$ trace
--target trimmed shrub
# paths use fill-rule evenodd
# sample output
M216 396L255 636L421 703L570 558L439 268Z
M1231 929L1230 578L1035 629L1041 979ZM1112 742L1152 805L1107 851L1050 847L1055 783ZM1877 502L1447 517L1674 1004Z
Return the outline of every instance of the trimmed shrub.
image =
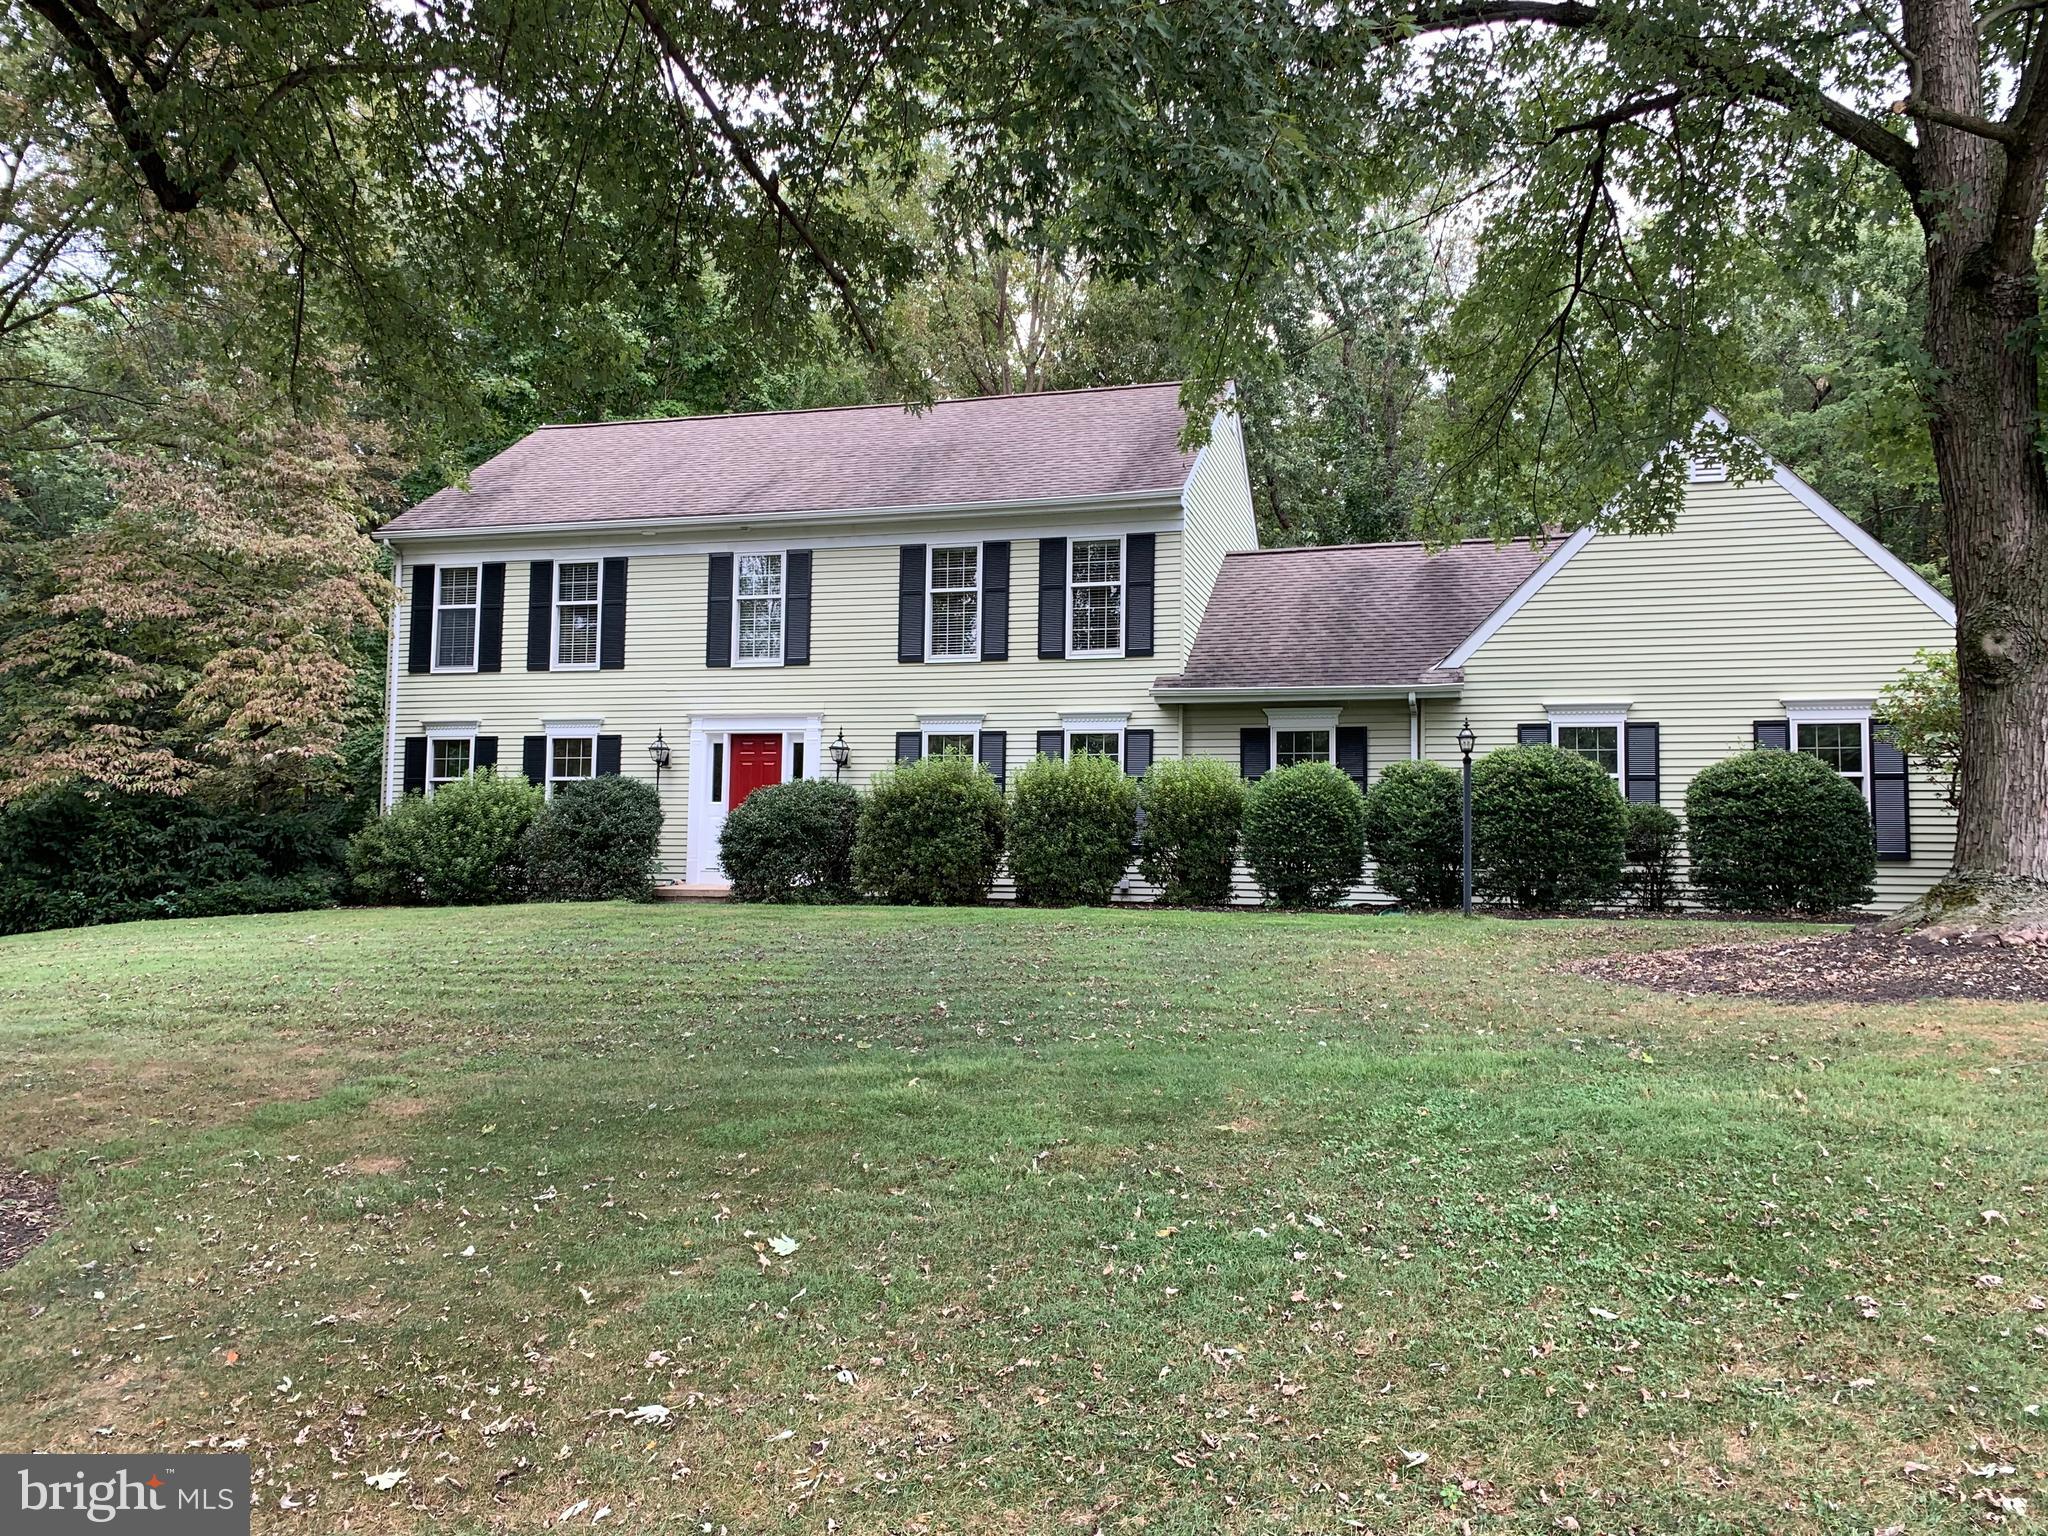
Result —
M349 845L349 872L360 899L387 903L476 904L519 899L524 885L520 861L523 834L543 807L543 791L520 777L500 777L488 767L441 786L432 797L406 795L389 813L365 827Z
M1243 824L1244 857L1269 902L1288 908L1331 907L1361 880L1364 854L1364 800L1350 776L1328 762L1306 762L1268 772L1251 786Z
M1708 767L1694 778L1685 797L1692 884L1704 903L1725 910L1827 913L1869 902L1875 871L1875 849L1867 806L1857 786L1812 755L1776 749L1748 750Z
M1612 779L1591 761L1545 744L1496 749L1473 766L1475 884L1491 899L1535 911L1566 911L1613 901L1621 891L1625 848L1625 804Z
M834 903L852 900L854 847L860 812L860 796L849 786L827 780L801 779L757 789L726 817L720 836L720 860L736 901Z
M1232 764L1214 758L1186 758L1157 761L1140 783L1139 869L1145 879L1160 887L1160 903L1177 906L1218 906L1228 903L1249 788Z
M921 758L876 775L862 806L855 843L853 872L856 887L887 903L919 905L965 905L985 903L1003 852L1006 820L1003 796L990 772L971 759L955 752Z
M1105 905L1131 865L1139 789L1113 758L1085 752L1065 760L1040 754L1018 774L1008 818L1009 867L1020 901L1033 906Z
M1375 866L1375 885L1406 907L1445 908L1459 905L1462 897L1462 828L1460 775L1455 771L1429 761L1403 761L1388 765L1366 796L1364 833L1367 851Z
M520 857L528 899L582 901L617 899L652 900L663 815L659 795L652 784L633 776L609 774L559 784L522 835Z
M1625 885L1641 910L1659 912L1676 907L1679 893L1676 869L1681 841L1680 818L1663 806L1647 802L1626 803L1625 850Z

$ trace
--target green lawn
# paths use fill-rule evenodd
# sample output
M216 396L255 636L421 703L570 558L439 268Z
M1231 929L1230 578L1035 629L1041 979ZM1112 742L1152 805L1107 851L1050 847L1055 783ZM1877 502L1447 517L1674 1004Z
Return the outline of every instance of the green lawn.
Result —
M1732 937L1728 926L1223 915L531 906L484 911L342 912L140 925L0 941L0 1155L62 1179L66 1225L0 1281L0 1450L248 1447L259 1472L258 1529L530 1531L580 1505L566 1524L683 1532L1769 1531L1982 1530L2000 1498L2047 1499L2048 1314L2026 1304L2047 1288L2048 1009L2004 1004L1808 1007L1653 996L1557 972L1574 955Z

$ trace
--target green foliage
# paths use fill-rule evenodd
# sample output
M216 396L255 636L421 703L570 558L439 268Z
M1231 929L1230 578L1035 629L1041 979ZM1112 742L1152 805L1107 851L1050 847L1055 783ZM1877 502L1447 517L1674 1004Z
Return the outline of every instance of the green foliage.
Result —
M1155 762L1140 784L1140 803L1144 815L1139 832L1139 869L1145 879L1159 886L1161 903L1176 906L1220 906L1230 901L1232 881L1249 788L1233 765L1215 758L1176 758Z
M990 772L962 754L945 752L877 774L863 802L855 843L853 871L855 886L883 902L907 905L971 905L986 902L1003 852L1007 824L1003 796Z
M525 884L520 859L523 835L543 807L542 790L518 776L501 777L488 767L439 787L431 797L407 795L382 817L362 829L348 847L348 869L358 899L379 903L478 904L520 899Z
M1458 772L1429 761L1403 761L1387 765L1365 799L1365 835L1367 852L1375 864L1375 885L1407 907L1444 908L1460 905L1462 894L1462 823L1461 784Z
M1624 802L1612 779L1594 763L1546 744L1496 749L1473 766L1474 885L1490 899L1528 910L1551 912L1577 910L1614 900L1622 886L1626 825Z
M630 775L611 774L559 784L523 833L519 859L529 900L652 900L663 817L659 794L651 783Z
M1626 808L1624 884L1640 909L1659 913L1675 907L1678 901L1677 863L1682 844L1682 824L1676 815L1660 805L1648 802L1627 802Z
M720 861L735 901L840 903L854 897L853 858L860 813L860 796L849 786L828 780L799 779L757 789L725 817L720 836Z
M1851 908L1870 900L1875 869L1874 841L1867 806L1856 785L1808 753L1763 749L1739 753L1699 772L1686 794L1686 824L1692 886L1707 906L1734 911L1827 913Z
M1906 756L1942 782L1949 805L1958 805L1962 715L1957 653L1952 649L1918 651L1914 663L1881 691L1876 714L1885 721L1888 733Z
M354 824L356 808L347 800L263 813L197 796L173 797L84 792L73 787L36 794L0 810L0 934L152 918L223 915L329 906L335 901L346 839Z
M1096 753L1080 753L1066 760L1040 754L1018 774L1009 813L1008 838L1009 866L1021 902L1036 906L1106 905L1131 864L1139 788L1114 759Z
M1243 824L1243 856L1269 902L1287 908L1319 908L1333 906L1358 884L1363 874L1365 809L1363 798L1350 777L1328 762L1306 762L1270 771L1251 786Z

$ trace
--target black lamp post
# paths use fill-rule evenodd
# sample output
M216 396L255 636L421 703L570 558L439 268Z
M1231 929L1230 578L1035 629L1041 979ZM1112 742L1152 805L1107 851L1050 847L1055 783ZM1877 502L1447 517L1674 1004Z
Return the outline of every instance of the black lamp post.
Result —
M828 749L834 765L835 782L838 782L842 773L850 762L850 749L844 739L843 730L835 734L835 739Z
M1476 738L1467 719L1461 726L1456 739L1462 757L1461 794L1462 866L1462 914L1468 918L1472 913L1473 880L1472 759Z

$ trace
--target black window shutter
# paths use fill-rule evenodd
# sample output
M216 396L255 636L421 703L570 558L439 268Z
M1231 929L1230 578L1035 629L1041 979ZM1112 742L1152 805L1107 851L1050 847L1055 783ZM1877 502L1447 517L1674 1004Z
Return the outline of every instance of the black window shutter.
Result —
M424 793L426 787L428 744L425 736L406 737L403 753L402 793Z
M408 672L413 673L431 672L436 568L429 563L414 566L408 627Z
M479 629L477 660L478 671L494 673L502 670L502 649L506 566L504 562L486 562L481 566Z
M615 734L598 734L595 740L594 773L599 776L615 776L620 774L622 763L622 736Z
M1131 657L1149 657L1154 655L1155 631L1154 627L1156 544L1156 535L1151 533L1129 534L1126 539L1125 558L1126 593L1125 654Z
M791 550L786 553L783 665L788 666L809 665L811 658L812 550Z
M982 544L981 565L981 660L1006 661L1008 653L1010 562L1010 544L1006 541L992 541Z
M922 662L925 654L925 602L927 563L927 546L921 545L902 545L899 550L899 616L898 661L904 663Z
M1625 725L1626 739L1626 798L1631 801L1654 804L1660 802L1660 729L1656 723L1630 722Z
M625 665L628 583L628 561L626 557L607 557L601 563L599 649L599 666L601 670L623 669Z
M918 731L902 731L895 734L895 756L898 764L916 762L922 756L922 733Z
M1006 789L1006 753L1007 733L1002 731L981 731L979 741L979 760L995 779L999 790Z
M472 754L472 770L487 768L495 769L498 761L498 737L480 735L474 738Z
M1123 747L1124 771L1131 777L1141 777L1148 772L1153 762L1155 734L1151 729L1125 730Z
M1039 539L1038 655L1042 658L1064 658L1066 648L1067 540L1063 537Z
M731 553L711 554L708 560L706 665L715 669L731 666L733 609L734 557Z
M538 786L545 784L547 768L547 737L543 735L527 735L522 738L522 771L529 783Z
M1551 743L1551 729L1548 723L1525 723L1517 726L1517 744L1522 746L1535 745L1547 745Z
M529 565L529 600L527 634L527 670L532 671L545 671L551 668L551 632L554 585L554 561L537 559Z
M1348 775L1361 791L1365 791L1368 772L1368 728L1361 726L1340 726L1335 730L1335 765Z
M1877 856L1886 860L1908 860L1911 856L1910 829L1910 784L1907 759L1884 722L1873 721L1871 727L1872 809Z
M1256 781L1270 769L1271 745L1269 730L1265 727L1243 727L1240 731L1240 775L1248 781Z
M1753 722L1753 745L1758 748L1790 749L1792 740L1789 720L1761 720Z
M1063 730L1043 730L1036 733L1036 753L1056 759L1064 758L1065 735Z

